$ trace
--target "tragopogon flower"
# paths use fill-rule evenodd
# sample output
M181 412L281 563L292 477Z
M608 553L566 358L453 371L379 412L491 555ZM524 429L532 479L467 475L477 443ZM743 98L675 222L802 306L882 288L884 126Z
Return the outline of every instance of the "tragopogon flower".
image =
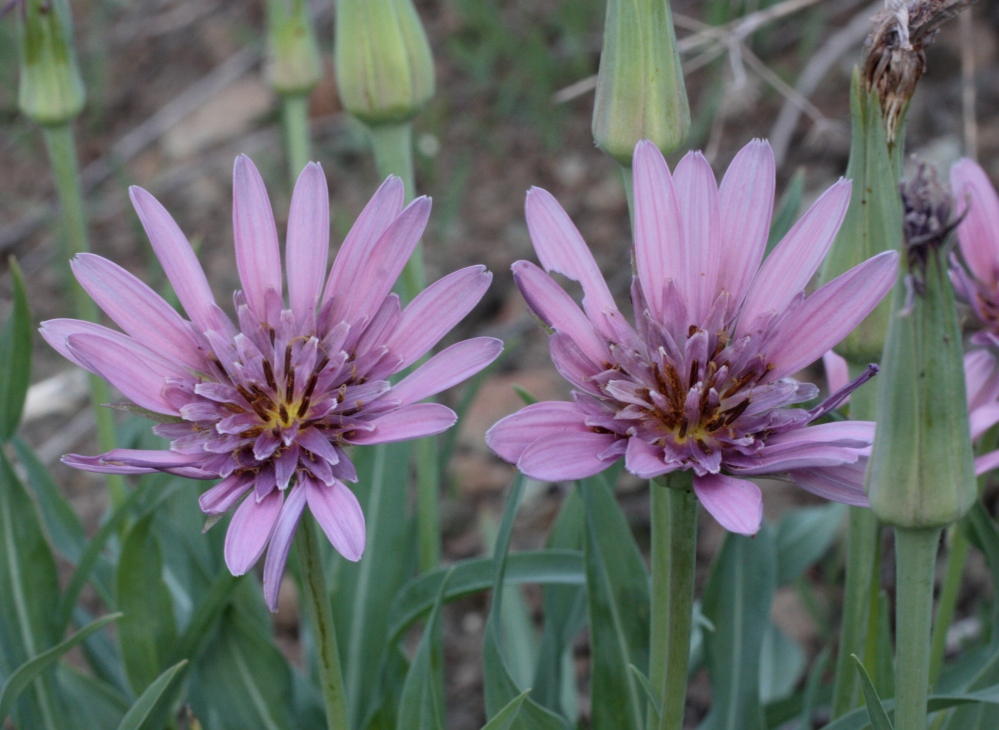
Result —
M131 199L155 251L190 321L184 319L150 288L116 264L95 255L82 254L73 261L73 271L83 287L125 333L77 320L50 320L42 324L42 336L65 357L110 381L139 407L162 416L154 432L171 440L169 451L120 449L95 457L68 455L65 463L95 472L132 474L162 471L198 479L223 479L199 498L207 515L221 515L238 504L225 539L225 560L233 575L245 574L268 548L264 571L265 598L275 611L280 581L299 519L307 505L336 549L350 560L359 560L365 547L364 517L357 499L343 481L356 481L356 471L344 448L350 444L379 444L437 434L452 426L457 416L443 405L418 402L464 380L498 357L502 342L492 338L473 338L448 347L393 386L388 379L416 362L471 310L487 289L492 276L480 265L460 270L431 285L404 309L391 289L423 232L432 205L420 197L403 210L403 183L391 177L377 191L344 241L323 289L329 244L328 192L320 165L307 165L293 191L285 254L290 307L285 305L278 237L265 186L251 160L241 156L235 161L233 214L236 263L243 289L233 295L238 327L216 304L198 259L174 220L146 190L131 188Z
M553 197L539 188L528 192L525 215L541 265L582 283L583 312L546 272L526 260L513 264L514 276L532 311L551 329L550 348L555 367L574 387L573 402L538 402L497 423L486 436L491 449L530 476L548 480L578 479L598 473L623 456L628 470L646 479L681 470L693 470L693 489L704 506L727 530L755 534L763 516L760 490L744 476L781 475L823 497L855 505L868 504L863 488L864 467L875 425L869 422L842 422L807 426L837 405L876 368L811 410L782 407L816 398L817 387L787 377L819 358L858 324L891 288L897 267L898 253L885 252L844 273L806 298L803 291L830 247L850 201L850 182L840 180L821 197L763 262L773 205L775 164L768 144L755 140L737 154L719 188L708 162L698 153L687 154L671 175L661 153L649 142L638 143L633 159L636 275L632 283L635 329L623 317L581 236Z
M999 196L983 169L972 160L966 158L955 163L951 170L951 186L961 219L957 229L959 247L964 266L952 259L952 279L958 296L969 304L984 329L972 335L971 342L977 345L999 348Z

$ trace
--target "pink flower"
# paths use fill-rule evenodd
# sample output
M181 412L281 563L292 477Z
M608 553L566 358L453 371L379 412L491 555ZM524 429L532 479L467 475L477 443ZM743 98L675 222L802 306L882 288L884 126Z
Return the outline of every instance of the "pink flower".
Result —
M957 229L959 247L964 266L952 259L952 279L958 296L967 302L985 329L972 335L971 341L977 345L999 347L999 196L982 168L972 160L965 158L955 163L951 170L951 186L957 202L957 213L964 216Z
M162 471L197 479L222 479L199 498L202 511L211 516L236 508L225 541L225 560L233 575L245 574L267 550L263 584L268 605L276 611L280 582L299 519L307 505L336 549L349 560L358 561L365 548L364 517L355 495L343 482L358 480L345 446L400 441L441 433L455 423L456 415L443 405L418 402L464 380L497 358L503 343L493 338L475 338L449 346L393 386L388 379L415 363L479 302L492 277L482 266L469 267L438 280L403 309L391 289L424 230L432 205L422 196L403 209L403 182L391 176L378 190L345 239L325 283L329 241L329 202L325 178L318 163L306 166L294 190L288 226L285 259L290 307L285 304L278 237L266 189L253 163L243 155L235 162L233 219L237 270L244 288L233 295L238 327L217 305L192 248L170 215L147 191L132 187L130 197L155 251L190 321L186 320L146 285L111 261L81 253L71 264L81 285L124 333L74 319L43 322L41 335L66 358L108 380L138 406L163 416L153 432L172 440L169 451L119 449L94 457L67 455L63 462L93 472L136 474Z
M663 157L651 142L638 143L634 156L634 328L624 319L579 232L552 196L536 187L527 194L526 218L541 265L581 283L583 291L582 311L546 272L526 260L513 264L514 276L531 310L551 329L550 348L555 367L574 387L573 402L538 402L496 423L486 436L491 449L528 475L543 480L580 479L600 472L622 456L630 472L647 479L679 470L693 470L693 488L702 504L727 530L754 535L762 521L761 490L745 476L779 475L818 495L852 505L867 505L862 479L875 425L869 422L810 424L836 406L876 368L811 410L783 407L816 398L817 387L788 377L820 357L854 328L877 304L894 283L898 255L886 251L849 271L806 298L804 290L828 251L847 209L851 183L842 180L826 191L763 262L773 205L775 164L768 144L755 140L738 153L719 188L708 163L700 153L687 154L671 176Z

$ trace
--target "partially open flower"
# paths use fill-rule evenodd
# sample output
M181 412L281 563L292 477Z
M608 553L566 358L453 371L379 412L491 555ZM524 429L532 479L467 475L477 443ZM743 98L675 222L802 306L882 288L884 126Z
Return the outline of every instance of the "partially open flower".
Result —
M761 491L745 477L778 474L821 496L854 505L867 505L862 476L875 424L857 421L812 425L876 371L876 367L812 410L784 407L816 398L817 387L789 378L835 345L867 315L893 285L899 255L891 250L858 265L806 297L804 290L830 247L850 200L850 182L840 181L826 192L763 261L773 207L774 161L768 144L754 140L737 155L719 187L708 163L700 153L687 154L672 174L653 143L644 140L634 152L635 233L634 328L624 319L582 238L556 200L544 190L531 189L526 202L527 223L541 264L583 284L583 312L546 272L526 260L513 264L514 276L532 311L551 329L550 348L555 367L574 387L573 402L538 402L497 423L486 436L491 449L532 477L548 480L578 479L598 473L624 456L627 469L645 479L680 470L693 470L693 488L701 502L727 530L754 535L762 520Z
M430 211L430 199L420 197L403 210L403 184L389 177L363 211L342 246L324 286L329 240L328 192L321 168L313 162L301 173L291 204L285 259L290 306L285 304L278 237L264 184L252 162L242 155L235 163L233 215L237 269L244 288L234 294L235 324L216 304L203 271L183 233L162 206L147 191L132 187L131 200L190 322L147 286L110 260L83 253L72 262L79 283L125 333L77 320L44 321L41 334L63 356L112 383L148 416L162 422L153 431L171 440L169 451L118 449L99 456L65 456L64 463L89 471L128 474L162 471L197 479L223 479L199 498L202 510L212 517L236 508L224 544L226 563L235 576L247 572L267 549L263 584L268 605L276 611L279 583L299 520L307 504L335 548L348 559L358 561L365 548L364 517L348 482L358 478L345 448L352 444L381 444L437 434L453 425L457 416L443 405L418 402L461 382L496 359L503 344L494 338L476 338L451 345L394 385L388 379L415 363L479 302L492 277L481 265L460 270L431 285L403 310L391 288L424 230Z

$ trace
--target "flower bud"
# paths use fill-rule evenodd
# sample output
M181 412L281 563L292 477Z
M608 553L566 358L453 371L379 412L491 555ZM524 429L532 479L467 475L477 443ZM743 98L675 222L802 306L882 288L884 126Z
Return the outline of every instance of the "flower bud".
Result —
M267 9L268 16L267 51L265 73L270 85L278 94L305 94L317 85L321 75L320 60L311 17L306 0L268 0Z
M915 528L941 527L957 520L973 505L977 495L964 375L961 335L944 247L954 227L952 199L927 166L922 166L914 179L901 186L904 211L905 261L893 294L891 315L878 394L878 427L867 473L867 489L873 511L882 521L898 527Z
M19 108L28 117L37 123L45 125L66 123L75 118L83 108L85 101L85 92L74 49L72 21L67 0L22 0L18 14L18 30L20 50Z
M348 111L370 125L402 123L411 120L434 94L434 64L428 39L411 0L340 0L337 4L335 53L337 82L342 103Z
M597 146L614 157L623 165L630 166L635 145L643 139L650 139L665 155L677 149L690 129L690 113L668 0L608 0L603 45L599 68L592 129Z
M901 172L901 146L888 141L878 90L867 90L858 71L854 71L851 87L852 142L846 177L853 180L853 191L848 210L832 247L824 262L821 273L821 283L827 283L857 265L886 250L900 250L902 246L902 207L897 187ZM836 346L835 351L852 363L867 363L880 361L887 331L890 312L890 300L886 297L857 328Z

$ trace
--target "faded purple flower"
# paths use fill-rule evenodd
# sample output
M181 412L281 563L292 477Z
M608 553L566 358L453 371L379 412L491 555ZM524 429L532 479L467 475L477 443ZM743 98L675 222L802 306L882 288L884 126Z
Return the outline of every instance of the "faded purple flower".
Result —
M64 357L103 377L159 421L153 432L171 440L169 451L118 449L96 457L66 455L63 462L88 471L128 474L162 471L197 479L222 479L199 498L202 511L211 516L236 508L225 541L225 562L235 576L247 572L267 550L263 584L268 605L276 611L279 585L298 522L307 504L335 548L349 560L359 560L365 548L364 516L355 495L344 483L358 478L345 446L400 441L441 433L455 423L456 415L443 405L418 402L464 380L496 359L503 344L494 338L477 338L450 345L393 386L388 379L417 362L479 302L492 278L482 265L462 269L435 282L403 309L391 289L422 234L430 212L430 200L421 196L405 208L402 181L390 177L379 189L349 232L326 279L329 238L328 191L321 167L313 162L301 173L292 198L285 253L290 308L284 301L278 236L264 183L251 161L243 155L235 162L233 219L237 270L244 289L233 296L238 326L215 304L207 279L189 243L167 211L146 191L133 186L130 198L190 322L142 282L106 258L82 253L71 264L81 285L125 334L91 323L67 319L44 321L40 332Z
M628 470L645 479L680 470L693 470L693 489L704 506L727 530L754 535L763 519L760 489L745 477L777 474L822 497L854 505L867 505L862 481L875 424L856 421L808 425L836 406L876 368L811 410L784 407L816 398L819 389L788 377L817 359L849 333L880 301L893 284L899 255L886 251L845 273L806 298L804 290L829 249L847 209L851 183L840 180L821 197L763 261L773 207L775 163L768 143L754 140L736 156L719 188L709 164L699 152L686 155L672 176L660 152L649 141L638 144L634 156L634 259L637 272L632 285L635 328L624 319L581 236L553 196L535 187L527 195L526 218L543 269L563 274L583 285L582 311L550 276L527 260L513 264L514 276L531 310L551 329L550 348L555 367L574 387L573 402L538 402L495 424L486 437L492 449L527 475L544 480L580 479L600 472L623 456Z

